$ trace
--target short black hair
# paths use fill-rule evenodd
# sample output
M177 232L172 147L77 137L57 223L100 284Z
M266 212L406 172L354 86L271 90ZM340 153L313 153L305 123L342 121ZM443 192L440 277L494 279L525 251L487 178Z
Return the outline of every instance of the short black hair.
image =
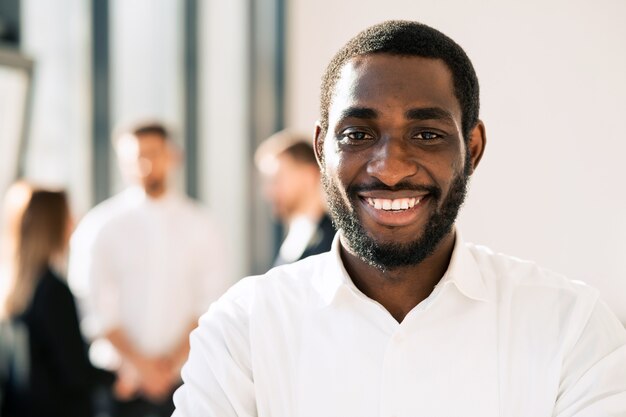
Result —
M267 157L275 158L282 155L287 155L299 164L308 164L317 166L317 163L312 143L312 138L299 132L287 129L275 133L260 144L255 153L254 159L257 166L260 169Z
M112 143L115 147L121 139L128 136L134 137L136 139L141 139L142 136L149 135L157 136L165 142L173 144L174 140L172 136L172 133L165 124L153 119L148 119L146 120L142 120L133 124L121 125L116 128L112 136Z
M329 110L342 67L351 59L358 56L377 54L386 54L402 56L413 56L440 59L446 64L452 73L455 95L459 102L462 113L462 131L465 141L469 141L469 134L478 121L479 107L479 84L473 65L462 48L450 38L433 28L417 22L396 20L390 20L370 27L359 33L340 49L330 62L322 78L320 102L320 122L323 134L327 133L328 127Z
M288 155L296 161L300 163L313 165L317 166L317 163L312 145L309 140L308 142L299 142L292 145L286 148L283 152L284 154Z
M167 128L163 124L159 122L152 121L150 122L143 122L136 125L131 128L130 132L133 136L138 137L144 135L156 135L166 140L170 140L170 134Z

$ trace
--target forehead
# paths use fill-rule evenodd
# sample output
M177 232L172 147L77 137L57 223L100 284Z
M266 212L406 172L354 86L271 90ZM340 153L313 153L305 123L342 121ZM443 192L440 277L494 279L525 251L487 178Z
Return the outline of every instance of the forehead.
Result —
M455 95L452 74L447 65L439 59L410 56L400 56L385 54L374 54L356 57L346 62L342 68L335 87L329 112L330 119L336 118L344 109L353 106L372 108L380 112L399 110L404 111L414 108L438 107L453 115L460 125L461 117L460 105Z
M291 173L297 169L300 164L290 155L286 152L281 152L277 154L269 154L260 159L258 165L259 170L264 176L269 178L277 176L277 175Z
M158 145L165 145L168 140L161 135L156 133L143 133L138 135L131 135L131 138L133 138L141 145L153 146Z
M136 136L128 133L121 136L116 143L116 150L121 158L135 158L148 152L152 153L165 151L168 147L167 139L164 139L161 135L149 133Z

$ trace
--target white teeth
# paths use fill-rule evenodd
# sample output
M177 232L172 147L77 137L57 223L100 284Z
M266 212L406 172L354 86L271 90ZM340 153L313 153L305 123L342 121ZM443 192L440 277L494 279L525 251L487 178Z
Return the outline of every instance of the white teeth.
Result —
M377 199L375 200L371 198L367 198L367 200L368 204L376 208L377 209L381 209L383 208L381 200Z
M387 199L376 199L367 197L366 200L369 205L377 209L390 211L391 210L397 211L400 210L404 210L412 208L420 202L420 199L416 198L411 198L393 199L395 200Z

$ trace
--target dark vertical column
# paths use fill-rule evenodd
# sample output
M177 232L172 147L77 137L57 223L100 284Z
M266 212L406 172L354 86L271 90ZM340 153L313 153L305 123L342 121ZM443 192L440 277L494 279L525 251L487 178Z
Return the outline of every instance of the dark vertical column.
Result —
M20 0L0 0L0 43L16 47L20 47Z
M197 0L185 0L184 7L184 100L183 120L184 124L184 142L186 157L185 173L187 194L197 199L199 192L198 149L198 64L197 56L198 50L198 5Z
M276 3L276 32L274 40L274 47L275 51L274 60L274 68L275 102L276 110L274 116L274 131L278 131L285 128L285 72L286 64L285 59L286 39L285 35L286 29L285 14L286 16L286 5L285 0L274 0ZM278 253L285 231L281 222L275 222L273 231L274 249L274 253Z
M258 129L257 117L258 97L257 67L258 63L257 54L258 47L256 37L258 29L257 26L257 14L256 10L257 2L262 0L248 0L248 23L249 27L248 36L248 66L249 64L248 73L249 98L248 105L248 126L249 130L248 135L250 149L251 147L250 159L252 162L252 156L257 143ZM259 221L261 214L259 203L259 194L253 171L249 170L249 180L250 209L246 220L249 226L250 238L248 244L248 251L250 255L249 262L249 269L252 274L258 274L265 271L269 265L263 259L263 249L267 252L267 247L270 242L263 242L264 229ZM272 248L275 242L271 241Z
M285 4L285 0L250 0L250 87L251 91L250 124L250 143L251 157L259 143L275 132L284 128L285 108ZM253 273L264 272L267 268L268 253L276 253L282 240L283 230L279 221L268 227L267 223L271 221L267 204L261 197L258 189L252 188L251 193L254 198L251 203L252 209L250 223L252 225L253 235L250 241L250 249ZM253 180L250 185L256 186Z
M286 22L285 17L287 12L286 7L286 0L276 0L276 29L275 48L276 52L275 57L275 81L276 97L275 130L277 131L285 128L285 104L286 96L285 92L286 46Z
M92 0L91 4L92 10L92 72L93 128L92 132L93 144L92 150L93 172L93 197L94 203L98 203L110 196L110 157L111 153L110 138L111 134L110 111L110 81L109 76L110 72L109 57L109 0Z

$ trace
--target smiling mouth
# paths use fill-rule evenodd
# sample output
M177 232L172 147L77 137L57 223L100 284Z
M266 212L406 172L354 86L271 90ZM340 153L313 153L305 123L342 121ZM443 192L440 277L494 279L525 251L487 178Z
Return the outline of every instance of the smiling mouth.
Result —
M378 210L391 211L402 211L411 209L416 206L420 202L423 197L400 198L396 199L391 199L377 198L365 197L364 200L368 205Z

